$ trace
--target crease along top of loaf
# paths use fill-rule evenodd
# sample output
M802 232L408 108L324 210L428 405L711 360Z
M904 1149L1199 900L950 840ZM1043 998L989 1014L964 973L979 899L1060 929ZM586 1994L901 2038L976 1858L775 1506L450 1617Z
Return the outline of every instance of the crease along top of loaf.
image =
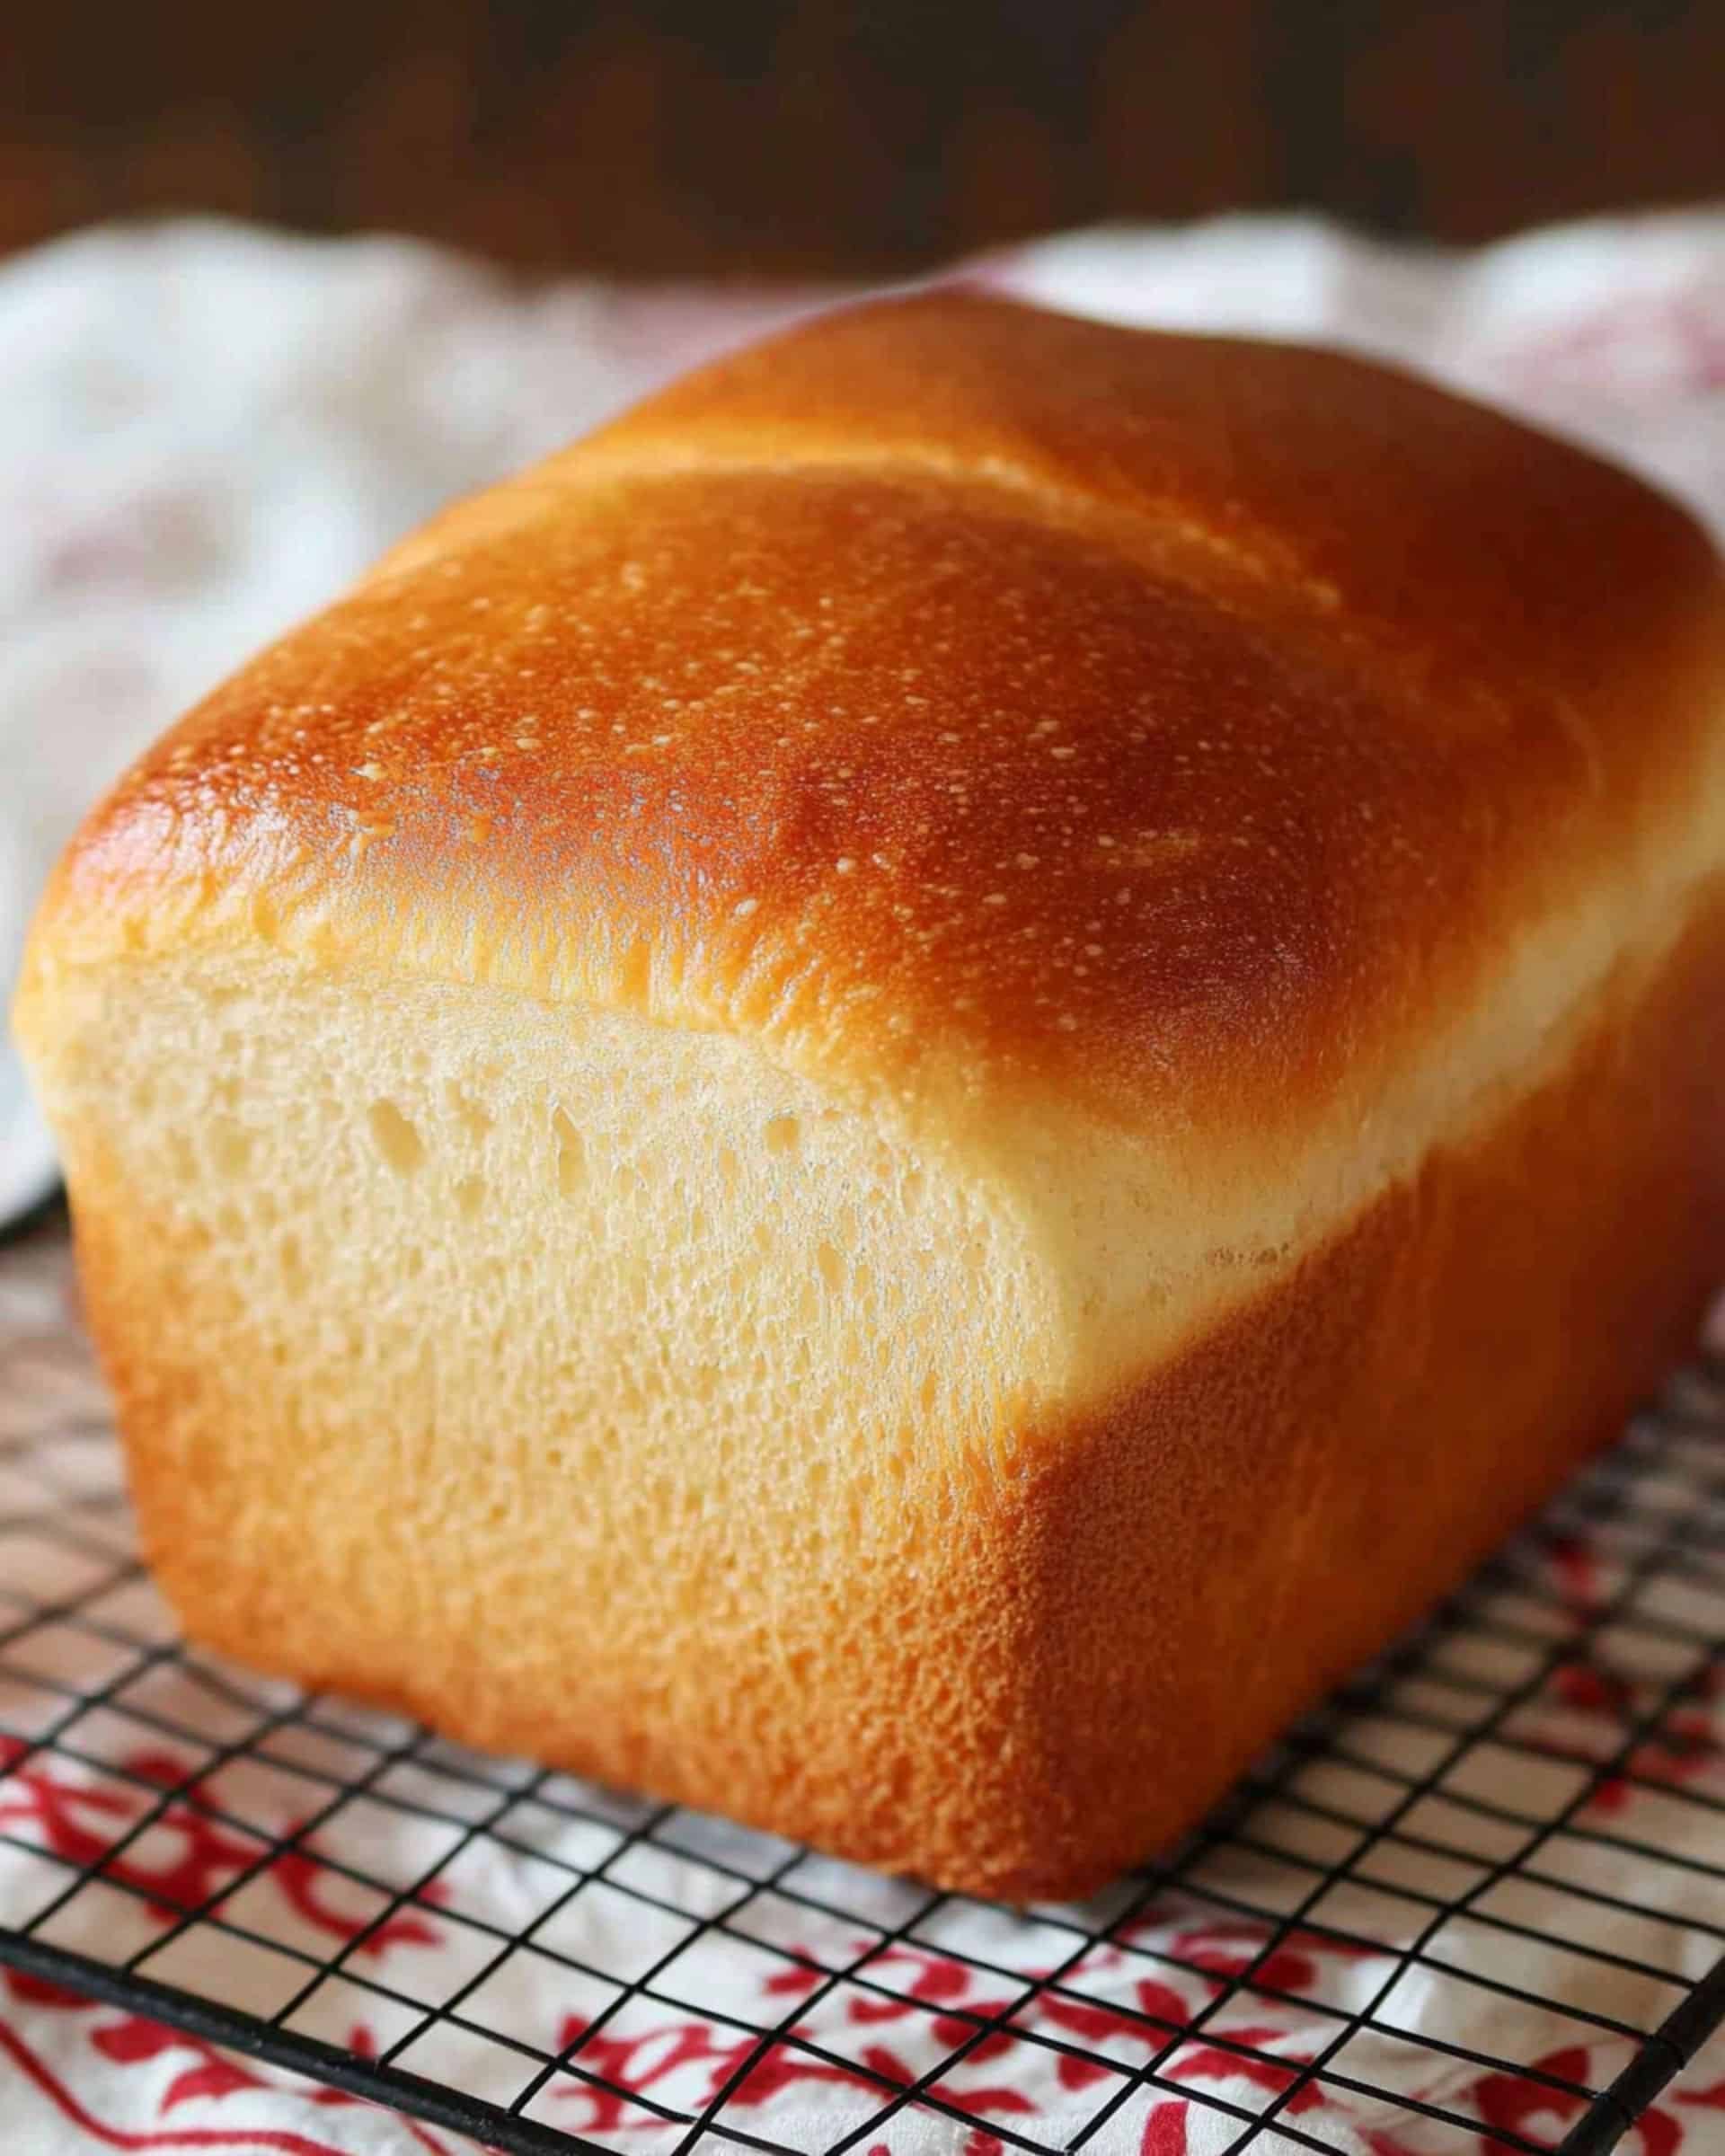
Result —
M1199 559L1192 578L1203 584L1205 567L1219 563L1274 591L1278 604L1301 598L1325 614L1343 605L1344 593L1333 580L1309 573L1284 536L1264 527L1234 534L1197 515L1176 497L1121 500L1076 486L1068 477L997 453L961 458L931 443L900 442L876 451L809 437L791 442L740 429L699 446L683 441L581 445L542 470L463 504L388 551L365 577L368 584L406 574L468 539L489 537L536 518L579 490L699 476L833 473L862 478L930 477L958 487L995 491L1033 505L1046 518L1085 531L1130 560L1177 578L1183 560Z

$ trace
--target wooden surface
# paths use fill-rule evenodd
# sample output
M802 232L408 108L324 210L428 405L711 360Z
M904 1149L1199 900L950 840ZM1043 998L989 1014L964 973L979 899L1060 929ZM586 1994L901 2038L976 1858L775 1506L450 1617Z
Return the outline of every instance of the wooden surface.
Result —
M201 207L320 230L382 225L423 232L518 262L659 274L854 273L910 267L1040 229L1106 216L1184 217L1236 205L1314 205L1381 229L1464 240L1603 206L1725 197L1725 0L300 0L283 9L237 0L70 0L60 5L0 0L0 250L101 216Z

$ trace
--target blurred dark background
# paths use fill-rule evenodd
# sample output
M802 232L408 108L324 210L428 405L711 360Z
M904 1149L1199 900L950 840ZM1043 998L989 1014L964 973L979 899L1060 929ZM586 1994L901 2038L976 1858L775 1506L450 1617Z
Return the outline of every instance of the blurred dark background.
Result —
M1725 0L296 0L288 5L0 3L0 249L116 214L204 208L316 230L383 226L426 234L528 266L730 275L892 273L1036 231L1108 217L1178 218L1242 206L1318 208L1384 232L1462 241L1589 209L1725 197Z

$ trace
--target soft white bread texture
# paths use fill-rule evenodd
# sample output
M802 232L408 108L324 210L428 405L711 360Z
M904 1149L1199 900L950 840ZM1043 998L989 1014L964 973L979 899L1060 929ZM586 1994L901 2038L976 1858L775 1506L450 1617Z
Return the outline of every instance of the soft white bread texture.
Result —
M17 1020L65 1150L92 1323L116 1391L151 1560L193 1635L270 1668L407 1705L438 1725L954 1885L1024 1896L1083 1889L1189 1823L1296 1708L1423 1608L1603 1438L1688 1337L1725 1252L1725 580L1694 526L1628 477L1404 377L1326 353L1125 332L957 296L856 309L720 364L517 482L450 512L194 711L96 811L63 865L38 923Z

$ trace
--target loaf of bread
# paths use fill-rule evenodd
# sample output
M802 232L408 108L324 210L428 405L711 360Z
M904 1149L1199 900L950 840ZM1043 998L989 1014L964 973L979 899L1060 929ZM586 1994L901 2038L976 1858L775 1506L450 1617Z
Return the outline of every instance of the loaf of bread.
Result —
M1401 375L1328 352L1131 332L948 295L841 312L710 367L513 482L452 509L207 700L92 815L38 922L17 1021L64 1149L91 1322L116 1395L150 1560L192 1637L252 1664L408 1709L436 1726L956 1886L1022 1898L1084 1891L1190 1823L1295 1711L1417 1615L1569 1473L1685 1347L1725 1253L1725 578L1692 522L1630 477Z

